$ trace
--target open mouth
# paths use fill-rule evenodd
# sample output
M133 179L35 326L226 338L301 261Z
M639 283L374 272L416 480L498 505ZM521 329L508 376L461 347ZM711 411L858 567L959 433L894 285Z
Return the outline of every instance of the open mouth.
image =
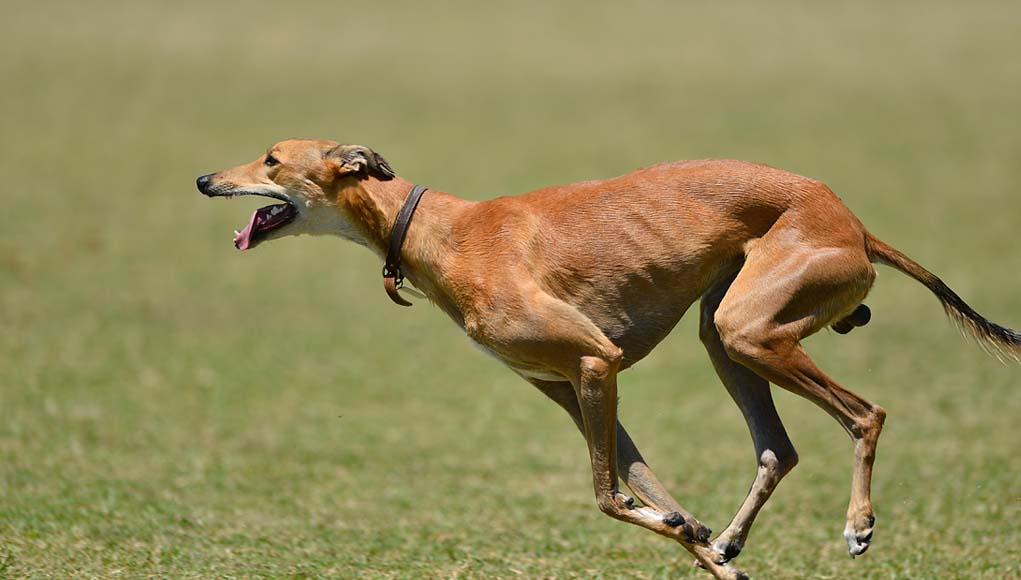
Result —
M262 207L254 211L247 225L240 231L235 230L234 245L239 250L247 250L255 245L269 233L282 227L294 220L297 215L297 209L290 201L283 203Z
M235 230L234 245L239 250L246 250L253 247L270 233L283 227L298 217L298 207L289 197L268 187L248 188L242 188L230 182L213 183L214 174L201 175L196 181L196 186L201 193L209 197L231 197L251 195L273 198L285 202L262 207L255 210L246 226L240 231Z

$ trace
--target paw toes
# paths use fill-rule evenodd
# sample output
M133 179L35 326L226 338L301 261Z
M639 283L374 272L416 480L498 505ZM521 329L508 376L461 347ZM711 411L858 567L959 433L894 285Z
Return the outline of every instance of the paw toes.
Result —
M690 523L685 523L682 528L686 541L690 543L706 543L711 536L711 529L703 525L696 522L694 525Z
M848 547L849 554L851 558L864 554L870 547L874 532L873 525L875 521L874 516L870 516L867 520L869 526L857 532L850 524L845 530L844 534Z
M682 528L685 538L689 543L694 541L694 532L693 528L691 524L685 523Z
M664 515L663 520L665 524L671 527L677 527L683 525L685 522L685 518L678 512L671 512Z
M727 563L735 558L740 554L742 547L740 543L736 541L717 539L711 546L715 556L714 560L716 564L722 565Z
M861 543L855 543L853 544L849 542L849 554L852 559L856 557L865 553L869 549L870 544L866 541Z
M722 546L716 547L717 551L722 555L718 563L723 564L737 557L741 551L741 546L736 543L728 543Z
M729 580L750 580L749 576L742 571L727 565L722 565L724 575L719 577ZM704 569L708 569L702 563L697 560L695 562L695 566ZM715 576L716 572L711 571Z

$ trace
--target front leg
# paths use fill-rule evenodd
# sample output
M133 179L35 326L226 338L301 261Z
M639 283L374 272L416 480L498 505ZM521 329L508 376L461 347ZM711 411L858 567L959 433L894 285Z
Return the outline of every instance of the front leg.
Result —
M573 387L580 416L579 423L588 444L597 504L603 512L617 519L640 526L677 541L719 580L738 580L748 577L729 566L716 564L712 549L706 542L710 531L702 525L697 528L674 512L665 513L649 505L638 507L619 491L617 481L617 407L616 377L623 354L591 321L573 306L557 299L534 287L525 284L513 302L504 297L501 303L515 307L466 318L465 327L471 337L493 351L511 367L526 375L539 371L564 377ZM650 498L658 494L645 494Z
M642 503L663 512L668 521L676 521L680 519L692 527L692 535L697 537L702 529L702 535L710 531L680 505L665 488L647 463L625 428L618 419L616 428L617 432L617 467L619 477ZM527 379L544 394L564 409L570 416L583 436L587 438L585 427L577 395L571 382L553 382L534 379Z
M576 384L577 395L592 467L593 483L597 504L602 512L616 519L637 525L678 541L695 556L699 564L707 569L718 579L735 580L748 577L741 572L726 565L717 564L713 549L707 544L711 531L703 525L687 521L677 512L664 513L652 507L635 507L631 499L620 493L618 486L617 455L617 391L616 376L622 353L617 349L608 356L587 356L582 358Z
M618 349L605 357L586 356L582 358L576 394L579 402L586 441L589 449L596 500L601 511L614 518L644 517L647 513L632 514L634 500L619 493L617 463L616 410L617 394L616 375L623 352Z

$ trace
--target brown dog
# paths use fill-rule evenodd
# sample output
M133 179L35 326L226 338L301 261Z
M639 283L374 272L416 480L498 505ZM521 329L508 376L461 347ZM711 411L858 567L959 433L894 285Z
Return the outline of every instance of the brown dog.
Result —
M394 224L413 184L397 177L382 157L365 147L323 141L293 140L278 143L252 163L198 178L199 191L209 196L262 195L284 202L258 209L234 242L242 250L268 240L299 234L335 234L365 246L387 260L393 298L402 272L481 346L568 411L588 442L597 504L605 514L677 540L719 579L745 577L726 563L741 551L753 520L783 476L795 466L798 458L773 405L769 382L811 400L835 418L853 439L855 462L845 535L852 557L870 546L874 522L869 483L877 442L886 414L882 408L847 390L817 368L799 342L829 324L842 333L868 321L868 310L861 304L875 279L874 261L892 266L927 286L941 302L948 315L982 343L1015 360L1021 357L1021 335L982 318L933 274L871 235L830 189L820 182L766 166L736 161L709 160L659 164L617 178L546 188L519 196L473 203L433 189L424 195L411 223ZM664 490L617 419L617 374L645 357L701 297L701 337L718 375L745 416L760 464L751 490L726 530L717 538ZM644 505L618 492L619 476ZM396 228L396 262L389 247Z

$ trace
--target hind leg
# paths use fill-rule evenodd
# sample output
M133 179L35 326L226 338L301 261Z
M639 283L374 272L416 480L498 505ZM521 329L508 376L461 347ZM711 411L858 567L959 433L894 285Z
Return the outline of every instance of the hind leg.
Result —
M752 437L758 466L756 476L746 497L729 525L711 544L717 555L717 563L723 563L737 556L743 548L755 518L783 477L797 464L798 456L775 409L768 381L746 367L732 360L727 354L714 322L714 316L733 279L731 278L711 289L701 298L700 337L722 382L743 414Z
M841 386L817 367L800 345L800 340L850 313L864 298L876 275L863 249L851 243L841 244L831 241L813 248L798 231L781 229L770 231L747 255L745 264L721 302L713 320L728 356L770 382L810 400L834 417L853 440L855 460L845 534L851 556L862 554L870 546L874 517L870 494L871 477L877 442L885 417L883 409Z

